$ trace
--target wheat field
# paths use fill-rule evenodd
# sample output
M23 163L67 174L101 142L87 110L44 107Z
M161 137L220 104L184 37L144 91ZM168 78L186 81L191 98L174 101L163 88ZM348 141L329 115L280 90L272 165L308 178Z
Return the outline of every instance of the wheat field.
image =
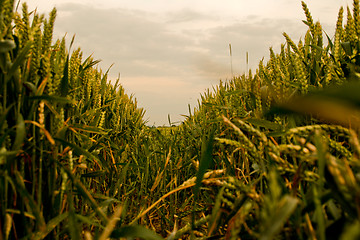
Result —
M360 8L358 0L354 0L352 9L339 8L334 37L327 36L319 22L314 22L306 3L302 3L308 29L303 38L295 42L286 32L279 54L270 47L270 58L268 62L260 61L257 69L218 84L201 95L196 108L192 109L180 125L169 127L148 127L144 119L145 110L138 107L136 99L123 88L119 80L108 79L108 72L97 68L98 60L84 56L80 48L73 50L74 37L69 44L63 39L52 39L56 9L45 16L28 9L26 2L16 12L13 0L0 0L0 239L263 239L360 239L360 145L359 140L360 118Z

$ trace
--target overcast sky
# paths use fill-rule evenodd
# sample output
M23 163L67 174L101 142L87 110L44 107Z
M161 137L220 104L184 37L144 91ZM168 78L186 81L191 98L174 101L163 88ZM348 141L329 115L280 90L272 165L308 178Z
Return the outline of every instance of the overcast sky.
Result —
M283 32L287 32L296 43L305 34L307 27L301 22L305 19L300 0L126 0L27 0L30 11L37 7L40 12L49 13L53 7L57 7L58 13L55 25L55 38L62 38L66 33L69 40L76 33L75 46L80 46L86 57L93 53L94 59L101 59L100 67L104 70L114 64L110 71L110 78L115 80L120 72L121 77L120 81L128 93L133 93L138 101L138 105L146 110L146 117L149 125L161 125L168 124L168 113L173 122L183 120L182 115L188 115L188 103L193 108L197 106L197 98L207 89L218 83L220 79L224 80L231 77L231 68L228 44L232 45L233 74L243 74L246 70L245 52L249 52L249 67L255 70L261 58L268 59L270 46L279 53L280 44L284 43ZM307 4L315 21L319 20L327 33L332 37L340 6L352 6L352 0L307 0Z

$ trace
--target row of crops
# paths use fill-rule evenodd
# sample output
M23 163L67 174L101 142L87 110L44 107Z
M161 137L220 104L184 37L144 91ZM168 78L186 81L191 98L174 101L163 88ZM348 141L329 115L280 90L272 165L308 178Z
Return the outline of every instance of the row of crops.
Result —
M360 145L359 140L360 114L360 85L358 80L360 61L360 8L358 0L354 0L352 8L339 9L334 37L326 36L319 22L314 22L307 6L302 2L308 28L301 40L296 43L284 32L284 42L278 54L271 47L269 62L260 61L256 71L223 82L201 95L198 107L190 110L185 121L178 126L153 128L145 125L143 109L137 107L136 98L127 94L119 82L108 80L108 71L103 71L97 67L98 60L83 56L81 49L72 49L74 38L68 45L64 39L55 40L52 36L56 13L55 9L47 16L28 10L26 4L14 11L14 0L0 0L0 239L107 239L111 238L176 239L360 239Z

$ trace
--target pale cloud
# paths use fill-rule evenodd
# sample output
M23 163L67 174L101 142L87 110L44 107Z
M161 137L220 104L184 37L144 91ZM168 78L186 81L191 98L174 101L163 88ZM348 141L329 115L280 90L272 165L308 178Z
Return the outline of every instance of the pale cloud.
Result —
M172 24L177 23L187 23L191 22L193 24L195 20L195 22L208 21L215 21L219 19L219 17L217 16L210 16L207 14L202 13L189 8L182 8L182 9L174 11L170 11L165 13L165 16L167 20L166 23Z

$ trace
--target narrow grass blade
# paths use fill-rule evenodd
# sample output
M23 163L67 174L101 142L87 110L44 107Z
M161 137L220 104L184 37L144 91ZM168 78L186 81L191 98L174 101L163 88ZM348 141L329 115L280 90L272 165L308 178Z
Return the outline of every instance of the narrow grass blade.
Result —
M62 221L68 217L68 212L66 212L64 213L59 215L52 219L48 222L44 231L36 233L31 238L31 239L38 240L44 239L47 235L57 227Z
M295 198L287 195L282 198L278 204L278 208L277 210L268 221L266 225L266 227L261 234L260 240L269 240L274 239L275 235L281 230L285 223L291 215L295 210L297 206L299 201Z
M7 240L9 236L11 229L13 221L13 220L10 214L7 213L5 216L5 221L3 229L5 230L3 230L4 232L4 238Z
M201 157L198 171L196 176L196 180L194 188L195 202L199 192L203 177L206 172L209 168L210 166L213 162L212 154L213 150L214 134L214 130L212 130L209 135L207 140L205 137L203 140L202 146Z
M14 151L19 150L21 147L25 138L26 134L25 123L22 114L19 113L18 115L16 129L16 135L12 149Z
M325 232L326 228L325 223L325 217L323 213L323 209L321 201L319 196L319 192L318 187L320 190L320 187L316 186L313 189L314 199L315 207L315 211L314 216L316 220L317 224L317 234L320 240L325 240Z
M9 80L20 66L22 64L23 64L31 48L32 44L33 43L29 41L22 49L21 51L16 58L11 66L11 67L9 71L5 76L6 76L6 82Z
M212 163L213 165L213 159L212 155L213 151L214 135L214 130L213 128L206 140L205 136L203 139L201 151L201 157L199 165L199 168L196 175L196 179L194 189L194 201L193 208L195 208L195 205L197 201L200 191L200 189L204 175L209 168ZM195 212L193 212L192 217L192 221L191 226L193 230L195 227Z
M68 95L69 89L69 57L67 57L63 73L63 76L60 83L60 89L61 95L62 97L66 97Z
M69 208L69 222L68 227L70 235L70 238L74 240L79 240L81 239L79 225L78 220L76 217L75 209L74 204L72 191L71 190L67 192L67 201Z

